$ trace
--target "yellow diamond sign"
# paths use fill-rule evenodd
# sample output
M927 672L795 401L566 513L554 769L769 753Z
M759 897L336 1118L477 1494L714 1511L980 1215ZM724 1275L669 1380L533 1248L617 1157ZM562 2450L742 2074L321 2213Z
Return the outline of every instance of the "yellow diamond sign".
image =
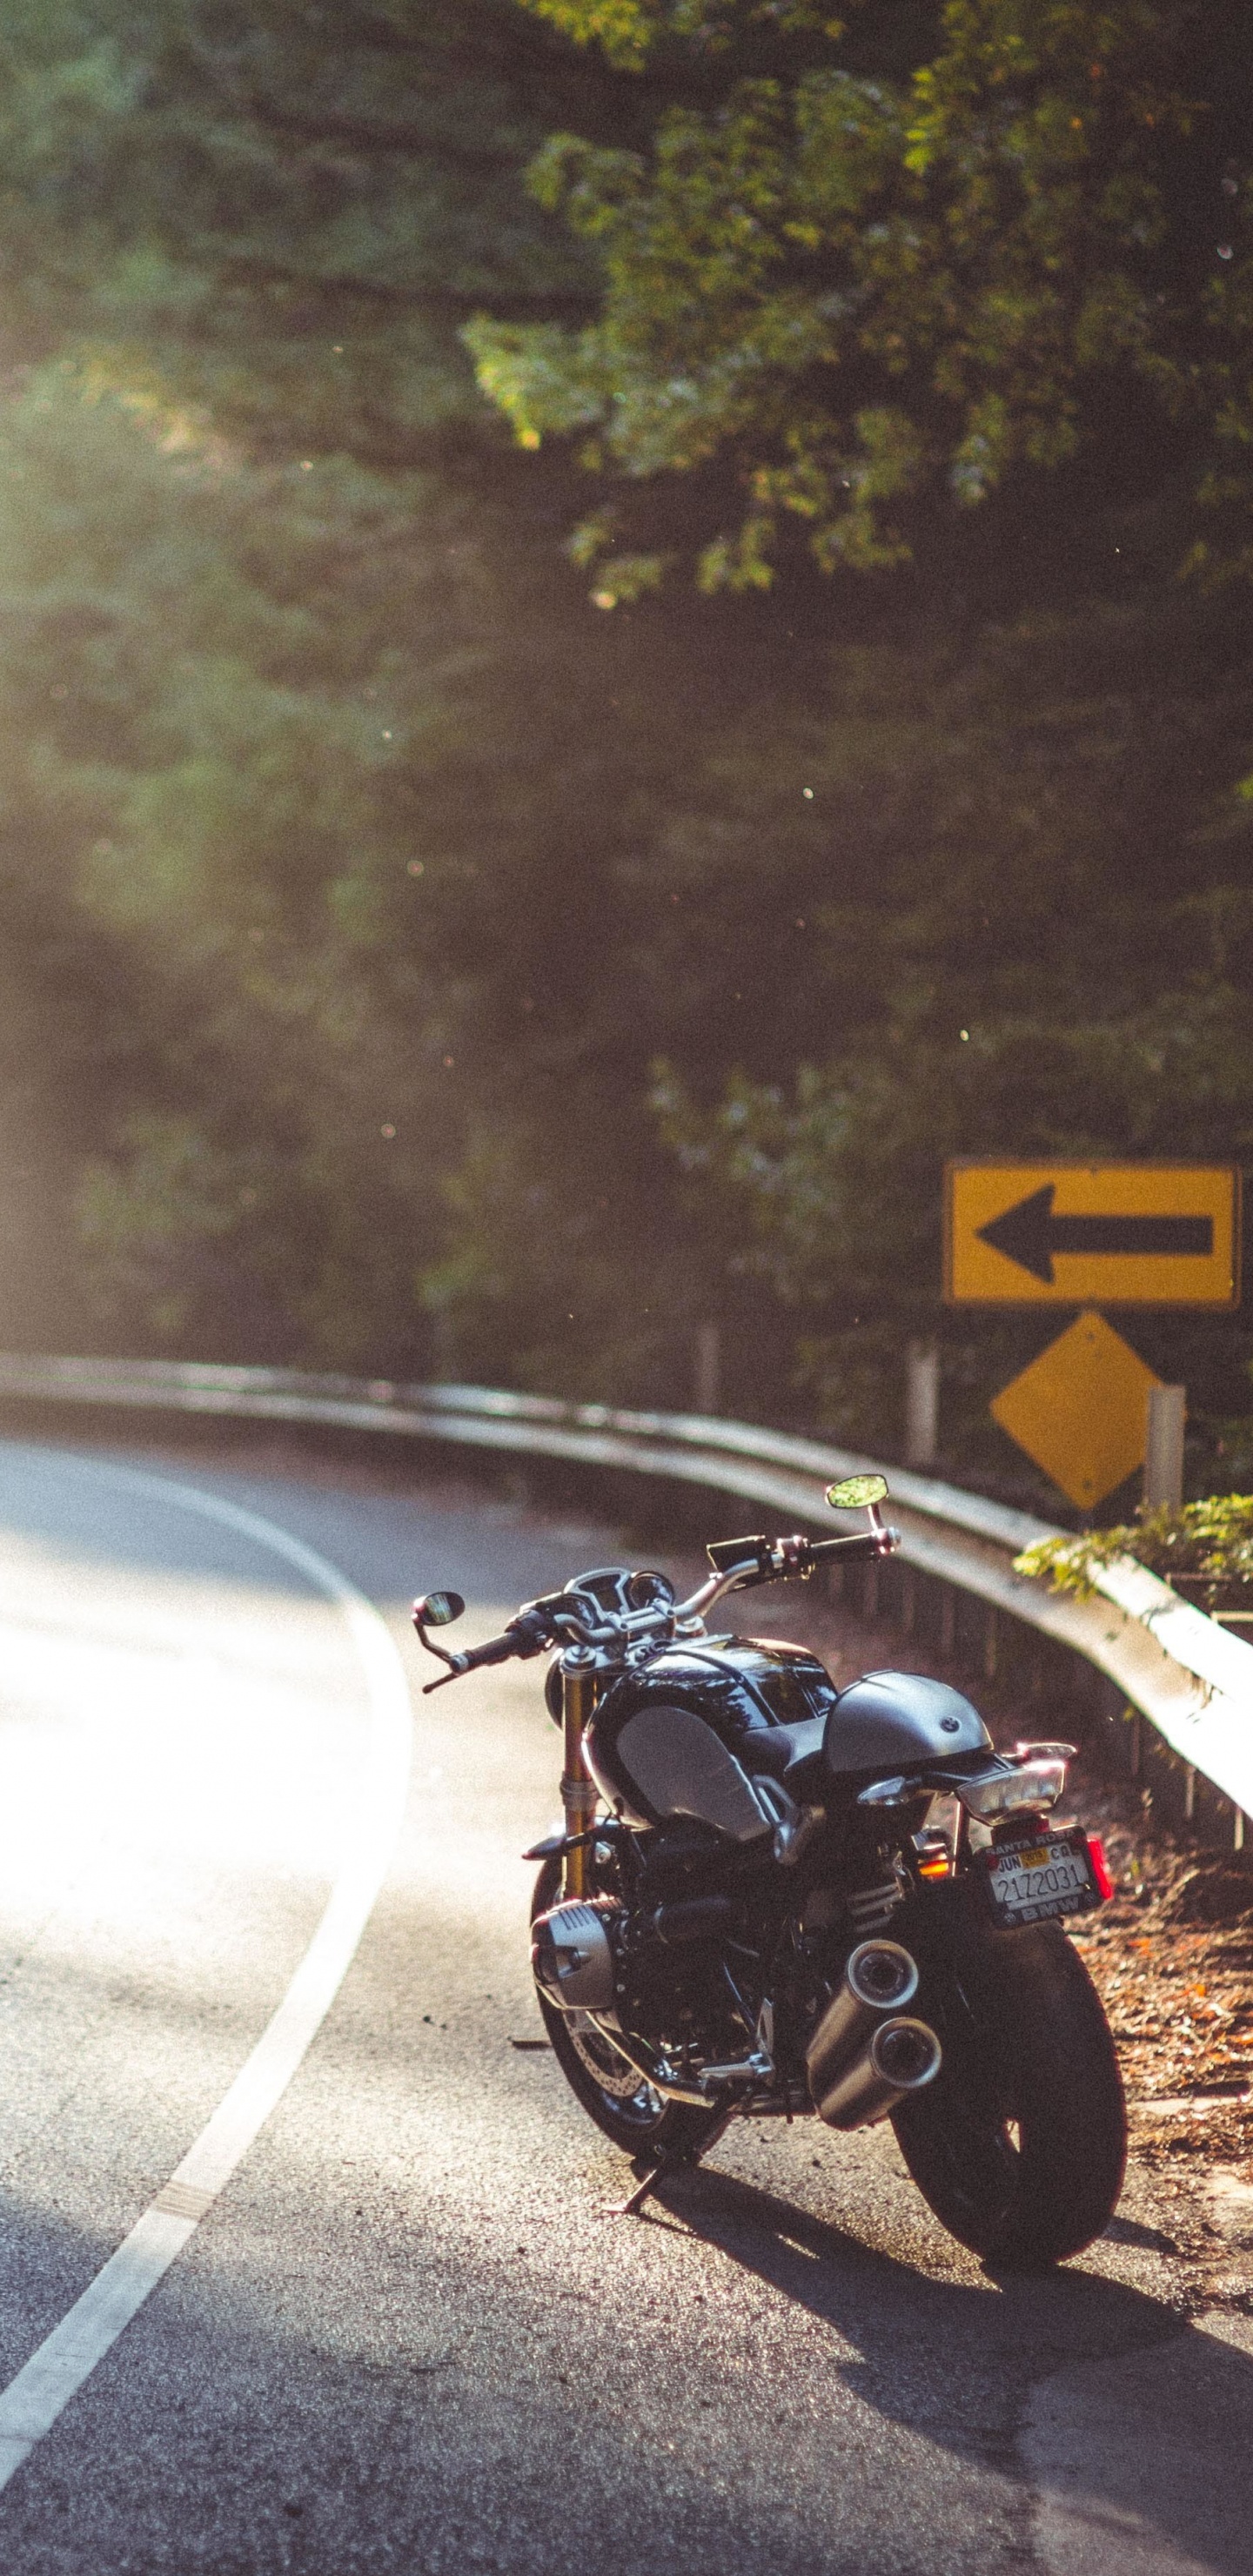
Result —
M995 1398L990 1410L998 1423L1077 1507L1092 1507L1144 1462L1146 1443L1148 1394L1161 1381L1098 1312L1086 1311Z

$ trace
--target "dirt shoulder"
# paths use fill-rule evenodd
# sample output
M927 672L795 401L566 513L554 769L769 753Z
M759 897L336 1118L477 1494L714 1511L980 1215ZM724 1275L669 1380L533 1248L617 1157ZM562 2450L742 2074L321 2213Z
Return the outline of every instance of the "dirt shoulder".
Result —
M1076 1813L1104 1842L1118 1893L1076 1940L1102 1995L1117 2044L1127 2092L1132 2156L1148 2183L1158 2216L1196 2267L1199 2296L1253 2313L1253 1878L1219 1856L1182 1847L1136 1810L1131 1788L1104 1790L1095 1782L1075 1799Z

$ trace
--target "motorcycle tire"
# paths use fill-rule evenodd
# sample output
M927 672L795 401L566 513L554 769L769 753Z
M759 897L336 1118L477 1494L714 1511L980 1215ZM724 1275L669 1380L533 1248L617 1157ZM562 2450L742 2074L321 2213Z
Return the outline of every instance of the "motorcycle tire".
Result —
M584 2016L568 2015L551 2003L537 1985L537 2002L555 2057L579 2103L596 2125L632 2159L684 2161L697 2156L719 2117L719 2112L667 2101L620 2059L610 2044ZM531 1908L531 1920L559 1900L561 1872L559 1861L549 1860L539 1872Z
M1112 2035L1086 1967L1059 1923L1053 1922L1005 1931L981 1927L948 1997L938 1996L944 2062L936 2081L897 2109L892 2124L910 2174L945 2229L995 2269L1042 2270L1080 2252L1103 2232L1118 2203L1126 2159L1126 2109Z

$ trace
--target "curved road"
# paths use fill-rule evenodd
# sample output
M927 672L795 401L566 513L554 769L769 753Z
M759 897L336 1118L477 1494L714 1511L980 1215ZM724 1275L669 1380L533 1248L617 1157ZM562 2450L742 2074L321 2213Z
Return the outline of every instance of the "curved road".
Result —
M645 2223L605 2218L626 2168L576 2108L539 2036L525 1958L529 1872L516 1855L554 1818L557 1745L528 1668L482 1676L425 1702L406 1601L439 1580L467 1594L469 1634L487 1634L520 1599L612 1551L604 1532L537 1527L506 1507L0 1442L0 2476L0 2565L8 2576L254 2576L508 2571L508 2576L962 2576L1246 2574L1253 2561L1253 2327L1237 2313L1188 2324L1189 2273L1133 2191L1106 2241L1058 2277L997 2285L941 2233L902 2174L889 2131L839 2141L812 2122L744 2129ZM398 1655L414 1689L411 1769L405 1794Z

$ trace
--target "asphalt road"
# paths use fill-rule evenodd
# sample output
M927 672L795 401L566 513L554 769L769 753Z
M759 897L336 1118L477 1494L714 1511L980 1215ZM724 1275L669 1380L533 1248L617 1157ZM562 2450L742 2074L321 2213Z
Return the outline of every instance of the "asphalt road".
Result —
M190 2154L276 2013L288 2013L329 1895L343 1889L364 1814L382 1886L351 1965L269 2117L135 2314L104 2348L0 2492L3 2576L255 2576L507 2571L510 2576L1024 2576L1246 2575L1253 2566L1253 2321L1235 2311L1194 2322L1191 2278L1136 2177L1106 2240L1046 2281L995 2283L940 2231L904 2175L889 2130L840 2141L811 2122L742 2130L644 2222L605 2217L627 2169L568 2096L550 2054L510 2044L539 2033L526 1967L527 1843L554 1820L558 1746L528 1667L480 1676L429 1700L404 1608L414 1589L452 1583L472 1604L464 1635L487 1634L520 1599L605 1555L604 1533L538 1525L508 1507L149 1462L155 1484L102 1453L0 1443L0 2393L41 2350L64 2351L63 2323ZM375 1758L389 1652L321 1563L379 1605L415 1689L410 1787ZM178 1484L253 1516L207 1518ZM342 1963L320 1934L328 1995Z

